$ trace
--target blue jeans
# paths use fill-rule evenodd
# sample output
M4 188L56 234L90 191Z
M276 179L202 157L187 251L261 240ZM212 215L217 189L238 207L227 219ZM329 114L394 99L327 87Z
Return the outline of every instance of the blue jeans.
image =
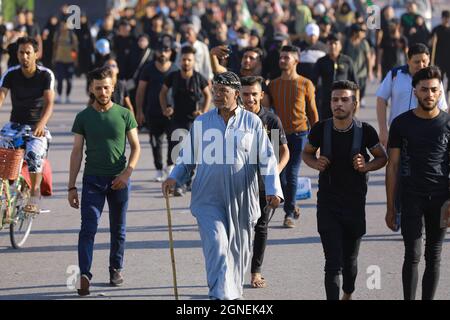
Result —
M91 280L92 276L90 272L93 258L94 240L97 230L99 221L105 204L105 199L108 201L110 226L110 239L111 243L110 248L110 264L109 269L116 269L121 270L123 267L123 262L125 246L126 228L126 213L128 205L130 186L129 181L127 187L119 190L111 190L111 183L115 177L107 176L83 176L83 183L81 205L81 229L79 234L78 251L79 264L81 275L87 275Z
M296 198L295 200L297 189L297 179L300 167L301 161L301 154L304 147L307 141L308 131L304 131L300 132L287 135L288 146L290 154L289 160L286 166L280 175L283 192L285 199L284 205L285 217L294 217L294 213Z

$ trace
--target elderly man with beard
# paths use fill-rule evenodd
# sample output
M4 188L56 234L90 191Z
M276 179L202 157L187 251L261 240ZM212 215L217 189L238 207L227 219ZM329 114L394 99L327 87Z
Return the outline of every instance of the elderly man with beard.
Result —
M402 207L401 216L401 231L405 247L404 261L402 271L403 292L405 300L414 300L418 281L418 265L420 261L423 240L422 233L425 228L425 256L426 264L422 281L422 300L429 300L433 299L439 280L441 252L446 232L449 215L449 153L450 117L448 113L438 108L439 101L443 93L441 84L442 75L438 67L432 66L417 71L413 77L412 84L418 104L416 108L403 113L394 119L390 128L388 144L389 162L386 172L386 187L387 203L386 224L392 231L396 229L394 200L398 191L397 184L398 175L400 175Z
M153 180L159 182L163 181L164 177L163 167L162 148L164 141L164 135L170 140L170 119L163 114L160 103L159 95L165 79L167 75L179 69L171 62L172 47L166 43L160 42L156 45L155 52L155 59L146 65L143 69L141 73L136 94L136 104L137 106L136 119L139 125L143 125L144 123L148 126L150 139L156 172L155 176ZM173 163L169 152L167 155L167 164L166 171L170 172Z
M237 75L230 71L214 76L213 85L213 101L216 108L196 118L173 170L161 187L166 197L177 184L182 185L185 180L189 178L192 170L196 170L192 188L191 210L198 223L205 260L210 299L240 299L243 294L244 276L250 261L253 228L261 214L259 206L258 171L264 177L266 200L269 206L276 209L283 197L277 169L277 161L271 144L260 120L254 113L245 110L238 101L241 84Z
M317 124L311 129L303 154L303 160L310 167L319 171L319 188L317 196L317 224L325 256L325 284L326 296L328 300L339 300L341 272L343 279L343 300L350 300L355 289L355 282L357 275L357 260L361 239L366 232L365 207L368 181L366 173L382 168L387 162L386 152L380 143L377 133L373 127L354 118L354 114L357 108L357 96L358 86L353 82L344 80L333 83L331 97L331 106L333 117ZM367 151L373 156L372 161ZM316 156L319 148L320 155Z
M72 129L75 136L70 161L70 172L68 188L68 200L71 207L78 209L80 205L77 189L75 184L82 163L84 142L86 142L86 158L83 181L81 204L81 227L78 244L78 254L81 277L78 292L80 296L89 295L90 282L93 276L90 271L93 259L94 239L106 199L109 207L111 242L109 265L110 284L114 286L123 285L123 279L122 272L125 247L126 225L126 217L130 188L130 177L139 159L140 149L136 122L131 111L112 102L111 97L114 85L110 68L106 68L96 69L88 74L89 90L93 103L77 114ZM128 166L125 153L126 145L126 138L130 144L131 150Z

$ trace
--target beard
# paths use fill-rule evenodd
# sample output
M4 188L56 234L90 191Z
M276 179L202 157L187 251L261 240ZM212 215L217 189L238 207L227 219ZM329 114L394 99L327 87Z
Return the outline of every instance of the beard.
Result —
M187 73L188 72L193 70L191 69L193 68L189 67L182 66L181 68L183 72Z
M349 118L350 116L351 118L352 112L346 112L342 110L341 111L340 113L335 112L338 110L336 110L331 113L333 113L333 117L339 120L344 120Z
M95 101L101 106L105 106L109 104L111 100L111 97L109 97L106 103L104 103L100 100L97 98L95 98Z
M435 108L436 108L438 104L438 100L437 100L431 105L426 104L426 102L424 100L418 99L418 103L422 109L424 109L426 111L431 111Z
M169 59L162 55L158 56L156 60L160 63L162 64L166 63Z

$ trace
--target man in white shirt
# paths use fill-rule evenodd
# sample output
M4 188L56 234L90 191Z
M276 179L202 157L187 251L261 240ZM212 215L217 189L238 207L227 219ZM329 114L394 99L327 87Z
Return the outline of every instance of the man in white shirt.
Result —
M408 52L408 60L406 65L395 68L388 72L385 78L382 82L376 93L377 99L377 118L378 120L380 141L386 148L388 137L387 114L388 100L391 99L391 108L388 122L389 126L396 117L409 110L416 108L417 104L417 99L413 91L412 82L412 78L416 72L428 66L430 62L430 54L428 49L424 44L418 43L411 47ZM447 111L448 107L443 94L439 100L438 107L442 110ZM441 82L441 90L444 90Z

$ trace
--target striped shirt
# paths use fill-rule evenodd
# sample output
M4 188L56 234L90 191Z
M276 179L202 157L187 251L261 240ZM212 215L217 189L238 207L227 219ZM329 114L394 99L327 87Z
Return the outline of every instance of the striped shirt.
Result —
M275 112L279 117L285 130L286 134L290 134L299 132L306 131L314 124L318 121L318 113L315 101L315 88L312 82L304 77L300 76L294 80L283 80L280 78L273 80L269 85L269 94L271 98L271 102Z

